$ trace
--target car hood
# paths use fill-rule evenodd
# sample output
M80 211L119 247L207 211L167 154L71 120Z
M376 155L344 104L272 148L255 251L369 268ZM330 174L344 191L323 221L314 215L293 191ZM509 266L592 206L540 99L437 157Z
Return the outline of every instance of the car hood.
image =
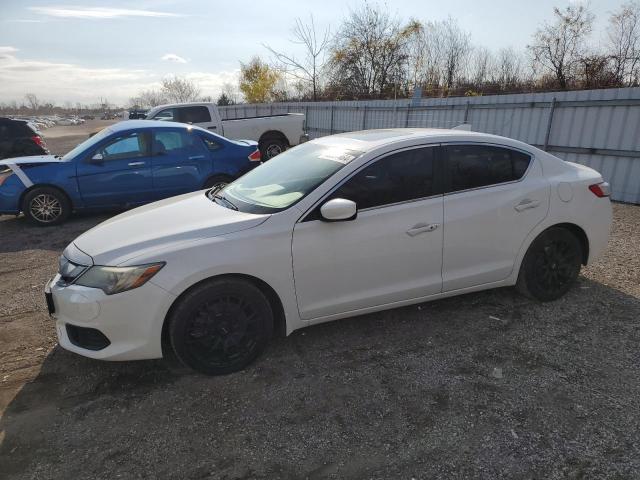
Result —
M92 257L94 265L120 265L136 257L148 254L157 249L181 243L228 234L254 227L264 222L271 215L257 215L239 212L221 206L211 201L203 190L167 199L140 207L114 217L102 223L78 237L73 243L78 249Z
M0 165L17 165L32 164L55 163L64 163L65 161L61 157L57 157L53 155L40 155L36 156L31 156L17 157L5 159L0 161Z

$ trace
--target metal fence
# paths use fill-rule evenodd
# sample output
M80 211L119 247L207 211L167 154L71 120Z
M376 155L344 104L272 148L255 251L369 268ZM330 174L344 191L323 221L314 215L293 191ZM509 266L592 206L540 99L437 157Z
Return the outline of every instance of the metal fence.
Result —
M640 204L640 88L613 89L504 95L500 96L390 100L284 103L240 105L221 108L223 118L228 119L293 112L305 113L307 130L312 138L342 132L378 128L411 127L449 128L464 123L470 123L472 130L511 137L544 149L566 160L583 164L597 169L612 186L612 198L619 201Z

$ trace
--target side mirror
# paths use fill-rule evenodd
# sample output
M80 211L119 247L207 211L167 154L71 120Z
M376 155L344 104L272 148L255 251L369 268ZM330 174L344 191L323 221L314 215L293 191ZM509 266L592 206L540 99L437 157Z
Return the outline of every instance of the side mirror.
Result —
M91 159L92 163L99 163L97 164L103 163L104 159L103 155L100 153L96 153Z
M324 221L331 222L345 221L354 220L357 216L357 207L356 203L350 200L338 198L336 198L324 203L320 209L321 216Z

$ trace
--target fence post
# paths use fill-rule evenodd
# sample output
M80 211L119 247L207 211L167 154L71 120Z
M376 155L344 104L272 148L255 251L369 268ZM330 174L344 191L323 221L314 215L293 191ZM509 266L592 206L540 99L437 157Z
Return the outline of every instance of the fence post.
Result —
M549 143L550 135L551 135L553 118L556 104L556 97L553 97L550 108L549 113L546 134L544 144L544 150L547 151Z
M470 107L470 103L468 100L466 103L464 114L464 119L463 123L466 124L468 123L468 118Z
M331 105L330 110L330 134L332 135L334 132L334 107L335 106Z
M362 130L366 130L366 125L367 109L367 105L364 105L363 110L362 129Z
M306 133L308 134L309 127L308 116L308 112L309 108L308 105L304 107L304 113L305 117L304 118L303 127L304 133Z
M407 106L407 112L405 120L405 128L408 128L409 123L409 119L411 107L411 106L410 102Z
M271 102L270 107L270 116L273 116L273 105Z

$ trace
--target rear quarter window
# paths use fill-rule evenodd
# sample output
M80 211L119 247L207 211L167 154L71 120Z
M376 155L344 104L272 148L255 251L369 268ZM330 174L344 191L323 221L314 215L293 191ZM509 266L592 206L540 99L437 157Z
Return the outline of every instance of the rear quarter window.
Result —
M503 147L483 145L450 145L445 147L446 151L446 169L448 180L448 191L453 192L489 186L520 180L526 172L531 161L531 156L523 152Z

